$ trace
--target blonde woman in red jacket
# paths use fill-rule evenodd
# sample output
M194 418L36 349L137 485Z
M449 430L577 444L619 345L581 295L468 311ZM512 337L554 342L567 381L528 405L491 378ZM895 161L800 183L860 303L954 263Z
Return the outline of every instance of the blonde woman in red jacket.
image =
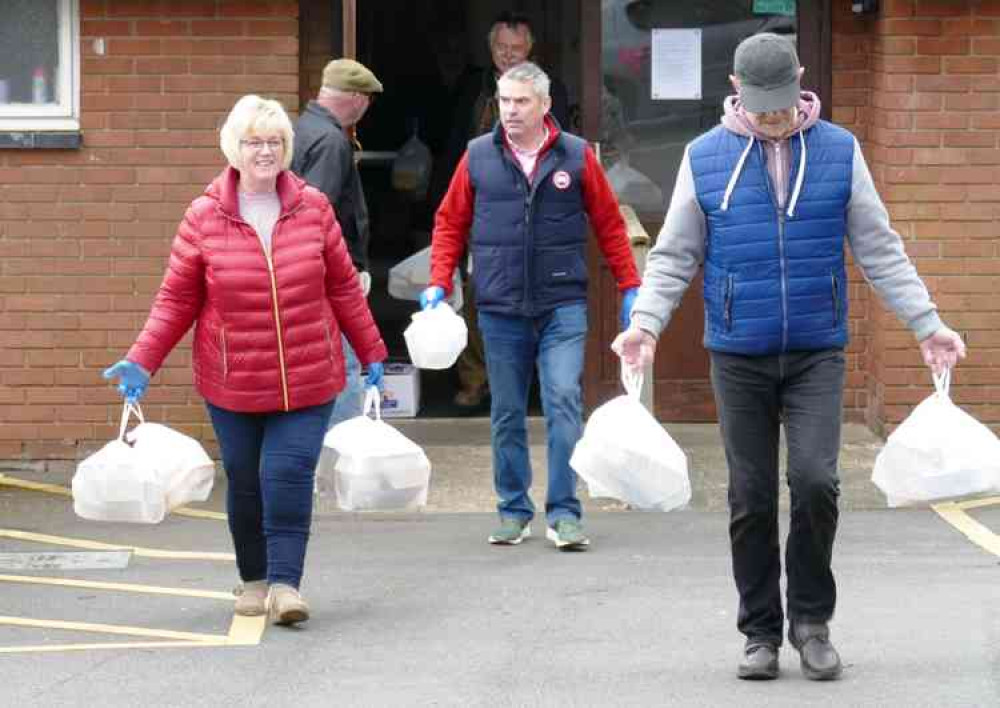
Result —
M173 243L168 268L142 332L124 358L103 374L117 380L120 393L136 401L174 346L194 324L193 365L195 386L207 403L228 480L227 509L242 585L235 612L245 615L269 614L277 624L292 624L309 619L308 606L299 593L312 510L313 475L334 400L345 384L342 332L368 369L368 385L380 385L386 349L366 302L328 198L289 171L294 137L290 120L279 103L250 95L238 100L221 131L221 148L230 164L188 208Z

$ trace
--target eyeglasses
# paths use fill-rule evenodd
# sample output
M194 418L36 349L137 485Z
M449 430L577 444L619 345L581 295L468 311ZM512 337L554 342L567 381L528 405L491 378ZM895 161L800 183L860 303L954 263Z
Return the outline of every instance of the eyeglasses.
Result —
M282 139L272 139L264 140L253 138L255 139L245 139L240 141L240 144L256 152L261 151L266 145L272 152L276 152L282 148L284 144Z

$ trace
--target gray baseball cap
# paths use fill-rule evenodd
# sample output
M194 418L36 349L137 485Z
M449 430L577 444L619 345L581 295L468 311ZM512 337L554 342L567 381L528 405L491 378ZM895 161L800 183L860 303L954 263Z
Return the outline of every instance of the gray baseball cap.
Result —
M799 62L794 44L788 38L772 33L760 33L745 39L737 46L734 56L734 74L740 81L740 100L747 111L758 113L784 110L797 105L800 95Z

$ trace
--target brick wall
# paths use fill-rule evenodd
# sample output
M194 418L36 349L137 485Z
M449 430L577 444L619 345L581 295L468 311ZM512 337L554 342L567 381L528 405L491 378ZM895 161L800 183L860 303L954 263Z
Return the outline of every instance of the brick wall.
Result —
M100 377L101 370L122 356L142 325L163 271L172 236L186 206L225 164L217 143L217 128L238 97L251 92L278 99L293 111L299 105L297 0L81 0L82 115L83 149L70 151L0 150L0 420L0 460L74 459L116 434L119 397ZM188 340L169 357L144 403L145 414L205 439L210 435L203 406L191 387ZM94 39L105 39L105 55L94 54Z
M1000 197L995 187L1000 177L1000 0L883 0L878 16L861 18L851 15L847 3L836 11L834 49L834 116L862 139L873 175L898 231L948 324L966 335L971 356L958 368L952 396L978 418L1000 430L1000 311L996 276L1000 273ZM911 334L871 295L851 314L864 324L859 332L867 395L866 420L877 429L893 428L929 392L929 379Z

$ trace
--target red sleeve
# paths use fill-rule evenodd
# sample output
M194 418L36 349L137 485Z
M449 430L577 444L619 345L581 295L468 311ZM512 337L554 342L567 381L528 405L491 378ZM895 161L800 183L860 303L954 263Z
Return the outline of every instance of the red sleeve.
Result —
M641 285L641 280L632 255L625 222L621 214L616 197L592 149L588 145L585 150L585 162L582 188L585 208L597 238L599 246L618 284L619 292Z
M473 216L474 194L468 171L468 153L466 152L458 163L447 192L436 213L432 240L430 285L442 287L447 295L451 293L454 270L466 249Z
M186 213L172 244L168 267L142 331L126 355L126 359L140 365L152 375L159 369L164 360L192 325L201 309L204 298L204 263L198 243L200 239L197 215L193 204Z

